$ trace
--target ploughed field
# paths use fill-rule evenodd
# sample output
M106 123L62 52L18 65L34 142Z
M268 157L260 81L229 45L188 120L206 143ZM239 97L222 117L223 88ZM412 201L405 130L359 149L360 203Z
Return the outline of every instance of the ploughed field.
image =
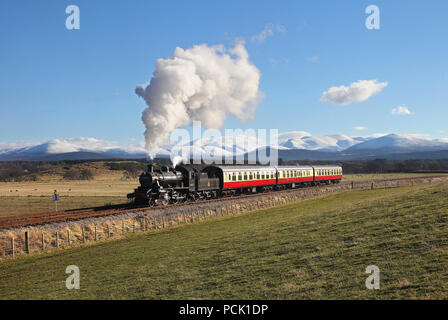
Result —
M447 183L434 186L419 186L384 189L345 191L296 203L234 216L223 217L155 232L131 235L123 239L98 243L83 247L76 247L30 256L24 256L0 262L0 298L5 299L198 299L361 299L448 298L448 187ZM66 276L65 271L68 264L80 267L81 277L79 290L67 290L65 284ZM371 264L380 268L380 290L367 290L365 270Z

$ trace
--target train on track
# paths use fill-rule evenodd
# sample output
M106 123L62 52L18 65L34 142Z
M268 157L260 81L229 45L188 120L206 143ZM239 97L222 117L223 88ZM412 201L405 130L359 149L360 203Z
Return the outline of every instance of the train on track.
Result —
M178 165L174 168L166 166L154 171L151 163L146 172L142 173L139 178L140 186L127 195L128 199L134 199L135 203L152 206L172 204L191 201L211 199L220 197L287 189L324 184L333 184L340 183L343 175L341 166L229 166L207 165Z

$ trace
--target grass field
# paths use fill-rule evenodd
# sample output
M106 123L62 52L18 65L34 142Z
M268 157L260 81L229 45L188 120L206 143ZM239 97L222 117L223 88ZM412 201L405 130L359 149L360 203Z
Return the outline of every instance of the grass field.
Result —
M95 299L174 299L178 298L245 299L355 299L448 298L448 239L448 184L435 186L422 186L343 192L270 209L257 211L233 217L226 217L151 233L133 235L120 240L98 243L88 247L78 247L0 262L0 298L5 299ZM67 290L65 286L65 267L72 264L79 266L81 273L81 290ZM377 265L381 270L380 290L367 290L365 286L365 270L368 265Z
M51 197L56 189L61 198L58 204L58 210L72 209L95 206L101 206L105 204L115 204L127 202L126 194L132 192L138 185L138 179L123 179L123 175L124 171L118 170L108 170L103 162L78 164L77 168L87 168L94 173L94 180L78 180L80 181L63 180L60 175L54 174L56 173L40 175L38 181L14 182L0 182L0 216L16 215L54 210L54 204Z
M448 175L445 173L380 173L376 174L345 174L343 177L343 181L350 181L371 180L395 179L397 178L418 177L436 175Z
M0 197L0 216L20 215L29 213L46 212L55 210L55 205L50 196L42 197L12 197ZM105 205L126 203L128 200L125 195L123 196L74 196L70 197L64 196L60 198L57 206L58 210L66 210Z

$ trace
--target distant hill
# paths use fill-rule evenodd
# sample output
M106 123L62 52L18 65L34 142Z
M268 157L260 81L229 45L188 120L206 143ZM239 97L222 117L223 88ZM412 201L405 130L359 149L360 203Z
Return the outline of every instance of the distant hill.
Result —
M277 135L277 143L270 146L265 146L254 137L241 135L228 139L221 137L203 138L178 144L176 154L181 154L182 150L191 157L199 155L206 157L210 155L220 158L242 155L246 158L266 149L278 150L279 159L288 160L364 160L380 158L392 160L417 159L448 159L448 139L430 139L415 135L395 134L390 134L377 137L350 137L342 135L313 136L305 131L294 131ZM69 138L65 139L56 139L43 143L0 143L0 161L11 161L22 160L37 161L60 160L117 159L146 158L147 155L142 144L121 146L115 143L93 138ZM169 158L174 145L164 145L157 157Z

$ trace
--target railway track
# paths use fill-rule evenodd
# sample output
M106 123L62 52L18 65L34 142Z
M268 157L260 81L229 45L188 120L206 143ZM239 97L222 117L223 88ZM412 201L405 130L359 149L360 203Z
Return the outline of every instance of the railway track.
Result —
M194 205L219 201L235 200L245 198L256 197L262 195L268 195L282 192L287 193L299 190L314 189L322 186L312 186L293 189L287 189L270 191L261 193L249 194L245 194L191 202L187 202L175 204L171 204L161 207L157 207L137 206L129 203L105 207L95 207L58 211L37 213L15 216L0 217L0 229L5 229L45 224L57 222L80 220L81 219L114 215L124 213L141 211L142 209L146 210ZM435 176L411 177L390 179L378 180L345 181L335 185L325 185L323 187L358 184L375 183L380 186L382 182L384 183L392 181L408 181L418 179L445 177L448 176L439 175Z

